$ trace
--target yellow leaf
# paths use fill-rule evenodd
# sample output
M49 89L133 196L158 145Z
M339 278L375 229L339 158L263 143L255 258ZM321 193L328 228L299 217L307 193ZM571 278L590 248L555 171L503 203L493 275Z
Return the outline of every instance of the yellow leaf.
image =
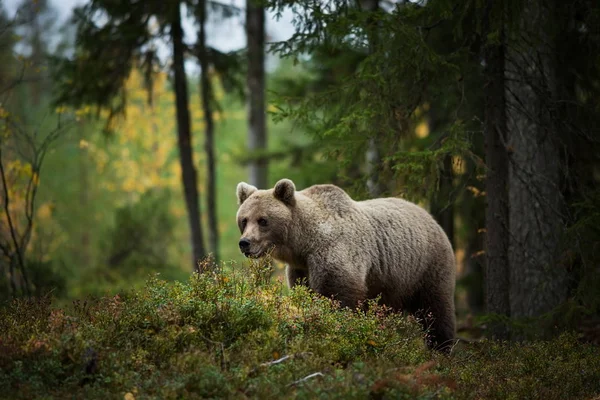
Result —
M429 134L429 127L428 125L425 121L418 124L415 129L415 133L418 138L426 138Z

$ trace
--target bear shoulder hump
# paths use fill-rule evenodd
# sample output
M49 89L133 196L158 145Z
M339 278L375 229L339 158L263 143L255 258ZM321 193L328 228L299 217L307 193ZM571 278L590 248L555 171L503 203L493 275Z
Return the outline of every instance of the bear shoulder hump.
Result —
M302 194L308 197L319 204L324 207L338 209L345 209L353 206L354 202L348 194L342 189L337 186L330 184L320 184L311 186L303 190Z

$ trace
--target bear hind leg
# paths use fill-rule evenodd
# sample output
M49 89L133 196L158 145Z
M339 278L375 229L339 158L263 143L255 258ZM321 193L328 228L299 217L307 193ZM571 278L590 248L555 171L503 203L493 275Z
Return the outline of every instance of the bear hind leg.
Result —
M411 298L408 304L407 310L416 316L419 320L427 334L426 342L428 347L445 353L449 353L455 342L455 329L454 302L453 297L439 293L424 293L422 291Z

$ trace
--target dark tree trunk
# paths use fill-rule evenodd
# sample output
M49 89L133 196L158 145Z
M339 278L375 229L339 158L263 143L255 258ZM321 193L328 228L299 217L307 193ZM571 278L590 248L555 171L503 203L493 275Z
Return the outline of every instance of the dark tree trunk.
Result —
M484 275L484 257L480 255L480 250L484 247L481 235L474 231L468 235L465 253L465 267L464 276L467 283L467 291L466 298L469 310L474 314L479 314L485 311Z
M265 12L263 6L255 5L253 0L247 0L246 15L246 28L248 48L248 74L247 78L248 96L248 112L249 124L248 147L251 152L261 152L267 149L265 90ZM261 189L267 188L268 182L268 166L266 157L260 157L259 159L251 161L249 167L249 183Z
M198 268L197 261L205 258L206 255L202 230L197 182L197 174L193 160L193 149L191 139L191 126L188 101L187 82L184 66L184 55L183 34L181 23L180 3L177 3L174 7L171 24L171 33L173 44L173 67L174 73L179 152L182 176L182 180L191 233L193 264L194 271Z
M206 127L205 132L205 150L207 158L207 206L209 237L209 247L216 261L219 259L218 248L219 234L216 207L216 159L214 149L214 123L212 111L212 88L209 73L209 55L207 51L205 26L206 22L206 1L202 0L200 5L199 14L200 27L198 40L199 42L198 55L199 63L201 68L200 87L201 99Z
M466 299L470 312L474 314L479 314L485 311L485 293L484 289L485 285L484 277L485 255L481 252L485 247L485 242L486 236L482 228L484 228L486 223L485 218L485 196L481 197L469 194L462 200L460 208L457 208L457 212L465 211L461 215L465 225L465 251L464 274L462 278L466 285ZM472 160L466 160L467 172L467 176L475 176L477 167Z
M443 229L450 241L453 248L455 248L454 233L454 204L455 200L452 195L454 184L454 176L452 162L452 156L448 153L443 160L440 176L439 187L431 200L431 213ZM440 128L443 122L438 111L442 106L435 103L428 112L428 120L430 132L440 134Z
M508 159L505 142L507 132L505 92L505 50L503 28L501 23L499 44L488 44L485 51L485 122L484 128L486 164L487 168L486 179L487 206L486 213L486 298L487 312L510 317L509 287L510 283L508 256L509 217L508 210ZM492 334L499 339L504 339L508 337L508 332L504 326L499 324L492 327ZM488 7L484 25L490 34L490 14L494 0L488 0Z
M510 233L509 254L511 281L510 301L512 317L533 317L542 315L566 300L567 294L566 270L556 266L555 257L564 227L562 217L564 206L560 188L561 173L557 131L553 115L556 103L556 67L551 37L547 34L553 11L547 8L548 4L536 0L528 2L522 13L517 35L510 36L507 57L507 110L510 152L509 189L510 211Z
M443 168L441 172L439 188L431 204L431 213L443 229L454 248L454 199L452 199L453 184L452 155L445 155L443 162Z

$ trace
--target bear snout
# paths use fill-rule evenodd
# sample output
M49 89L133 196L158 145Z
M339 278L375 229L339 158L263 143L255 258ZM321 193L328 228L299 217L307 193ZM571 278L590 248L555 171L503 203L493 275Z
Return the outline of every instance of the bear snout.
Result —
M249 240L246 238L241 238L239 242L239 247L242 253L246 254L249 253L250 248L251 244L250 240Z

